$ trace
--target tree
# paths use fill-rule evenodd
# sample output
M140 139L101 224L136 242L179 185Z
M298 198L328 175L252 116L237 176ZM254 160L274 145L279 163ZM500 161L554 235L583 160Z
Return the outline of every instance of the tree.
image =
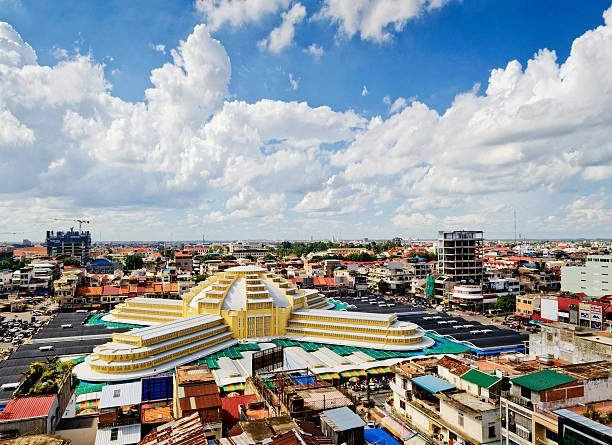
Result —
M204 281L208 278L208 275L204 274L196 274L191 277L191 280L197 283Z
M255 261L257 259L252 255L249 254L245 256L245 259L247 259L251 261Z
M127 255L124 260L124 265L127 271L128 270L134 270L139 269L143 267L143 260L141 256L135 254L133 255Z
M275 261L276 259L276 257L272 254L270 253L268 253L264 255L263 260L266 261Z
M236 257L232 255L223 255L219 258L223 261L231 261L236 260Z
M504 312L514 312L516 308L516 296L512 294L508 294L498 298L495 304L495 307L502 310Z
M389 291L389 285L386 281L382 280L380 280L379 282L378 280L377 286L380 293L383 294Z
M79 260L75 258L68 258L63 260L63 265L66 266L78 266L81 264Z
M25 267L26 263L22 261L16 261L11 257L12 258L7 258L1 261L0 262L0 270L9 269L12 271Z
M406 294L406 285L403 283L400 284L396 286L396 294L402 296Z

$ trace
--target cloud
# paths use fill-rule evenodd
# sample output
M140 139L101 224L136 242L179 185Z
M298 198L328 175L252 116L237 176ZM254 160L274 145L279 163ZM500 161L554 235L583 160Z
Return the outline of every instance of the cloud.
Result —
M291 87L292 90L297 90L299 84L298 80L294 79L292 73L289 73L289 80Z
M415 19L425 13L441 7L446 4L448 0L324 0L324 4L317 17L329 20L338 25L341 34L351 39L357 32L362 40L371 40L380 42L391 39L393 32L400 32L409 20Z
M157 44L155 45L151 43L149 43L149 47L154 50L161 53L166 54L166 49L165 45L161 44Z
M24 217L30 207L36 216L81 214L98 216L100 230L114 230L122 224L104 221L105 212L132 222L141 212L150 226L142 226L141 236L154 237L180 226L188 234L198 222L226 237L237 236L255 226L270 238L291 232L302 221L330 221L352 233L369 229L353 223L381 211L394 217L377 234L407 228L412 236L432 236L439 227L484 228L501 231L494 223L508 217L507 203L517 206L522 220L543 233L563 231L565 236L597 233L609 236L610 204L604 192L611 189L612 161L612 77L612 7L604 15L607 22L575 39L568 58L560 64L552 50L540 50L523 66L515 60L492 70L486 86L457 95L449 108L440 113L421 102L408 100L390 115L366 118L352 110L338 112L327 106L313 107L306 102L261 99L252 103L230 98L231 64L223 45L209 35L207 25L197 25L186 39L168 53L170 60L150 72L150 85L142 101L130 102L114 96L103 65L91 55L71 54L51 66L39 65L35 51L7 23L0 23L0 173L5 181L0 196L0 224L10 226L22 223L33 230L45 229L31 217ZM387 105L398 103L389 96Z
M197 10L204 16L211 31L217 30L227 23L234 27L238 27L244 24L259 22L264 16L272 14L282 9L286 9L290 5L290 0L196 0L195 5Z
M272 30L268 37L257 43L260 48L269 50L270 52L278 54L285 48L292 44L295 33L295 25L303 21L306 15L306 8L299 3L295 3L289 10L281 14L282 20L281 24Z
M314 43L310 44L307 48L302 51L306 53L307 53L315 57L315 58L319 58L324 54L324 50L321 46Z
M361 94L362 96L366 96L368 93L367 87L364 84Z
M405 98L401 97L398 97L393 103L390 107L389 112L391 114L392 114L403 109L407 106L407 102Z

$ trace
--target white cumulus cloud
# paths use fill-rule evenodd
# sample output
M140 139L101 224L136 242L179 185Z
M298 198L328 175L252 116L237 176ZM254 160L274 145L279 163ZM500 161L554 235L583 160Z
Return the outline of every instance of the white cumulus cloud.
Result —
M282 20L281 24L272 30L267 38L260 41L258 44L260 48L269 50L270 52L278 54L285 48L292 44L295 34L295 25L303 21L306 16L306 8L300 3L295 3L289 10L281 14Z
M234 27L237 27L247 23L257 22L267 15L275 13L281 9L285 9L290 5L290 0L196 0L195 4L197 10L201 12L207 19L207 23L211 30L215 31L227 23Z
M317 16L338 24L340 32L350 38L358 33L362 40L384 41L390 39L393 31L398 32L403 29L407 21L418 17L424 13L442 7L448 0L324 0L324 5Z

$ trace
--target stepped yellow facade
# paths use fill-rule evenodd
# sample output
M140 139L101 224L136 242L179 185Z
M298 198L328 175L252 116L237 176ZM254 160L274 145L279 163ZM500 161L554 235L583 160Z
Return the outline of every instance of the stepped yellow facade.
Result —
M79 379L96 381L136 378L161 372L181 364L190 362L232 345L243 339L254 341L264 341L277 337L339 345L363 346L386 350L413 350L431 346L434 342L415 324L397 320L397 314L379 314L325 310L328 306L327 299L314 289L299 289L291 282L264 269L250 266L238 266L211 277L194 288L180 300L172 300L136 297L118 305L105 320L145 325L150 327L135 329L123 334L114 334L112 342L97 347L76 370Z

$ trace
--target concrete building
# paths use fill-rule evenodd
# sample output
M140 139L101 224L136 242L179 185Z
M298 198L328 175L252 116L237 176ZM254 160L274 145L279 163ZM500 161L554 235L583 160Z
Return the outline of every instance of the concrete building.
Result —
M483 231L440 231L438 235L438 252L439 272L455 282L480 283L483 279L483 262L481 249L483 242Z
M612 334L580 326L557 322L558 323L540 323L540 331L530 335L529 344L529 356L534 357L551 357L571 363L580 363L604 360L612 361Z
M193 272L193 258L191 254L176 252L174 258L175 263L177 271L186 271Z
M91 240L91 235L89 231L76 231L72 230L65 232L60 231L56 232L51 231L47 231L46 235L47 255L54 258L60 255L64 255L70 257L79 259L82 264L87 264L90 258Z
M478 397L471 393L461 390L456 386L432 374L425 374L416 367L407 362L393 367L395 378L390 386L393 392L393 409L396 414L424 436L432 438L437 443L470 443L474 445L492 443L498 443L501 436L498 420L499 408L483 397Z
M558 427L557 417L551 413L559 409L609 400L612 396L612 362L595 362L583 364L559 366L510 379L511 389L502 395L500 402L502 429L502 445L509 445L514 443L520 445L553 445L557 443Z
M210 277L188 292L181 301L142 298L129 300L119 305L102 320L152 326L129 331L123 334L114 334L112 342L96 347L93 353L74 369L81 379L94 381L122 380L154 374L200 358L236 343L237 339L266 340L277 337L343 346L355 346L394 351L414 351L432 346L435 342L415 323L399 320L396 313L380 314L324 310L330 307L326 298L315 289L298 289L295 284L262 268L251 266L239 266Z
M561 290L573 293L583 293L589 296L597 297L601 297L605 295L612 295L612 255L588 255L584 266L564 266L561 270Z

